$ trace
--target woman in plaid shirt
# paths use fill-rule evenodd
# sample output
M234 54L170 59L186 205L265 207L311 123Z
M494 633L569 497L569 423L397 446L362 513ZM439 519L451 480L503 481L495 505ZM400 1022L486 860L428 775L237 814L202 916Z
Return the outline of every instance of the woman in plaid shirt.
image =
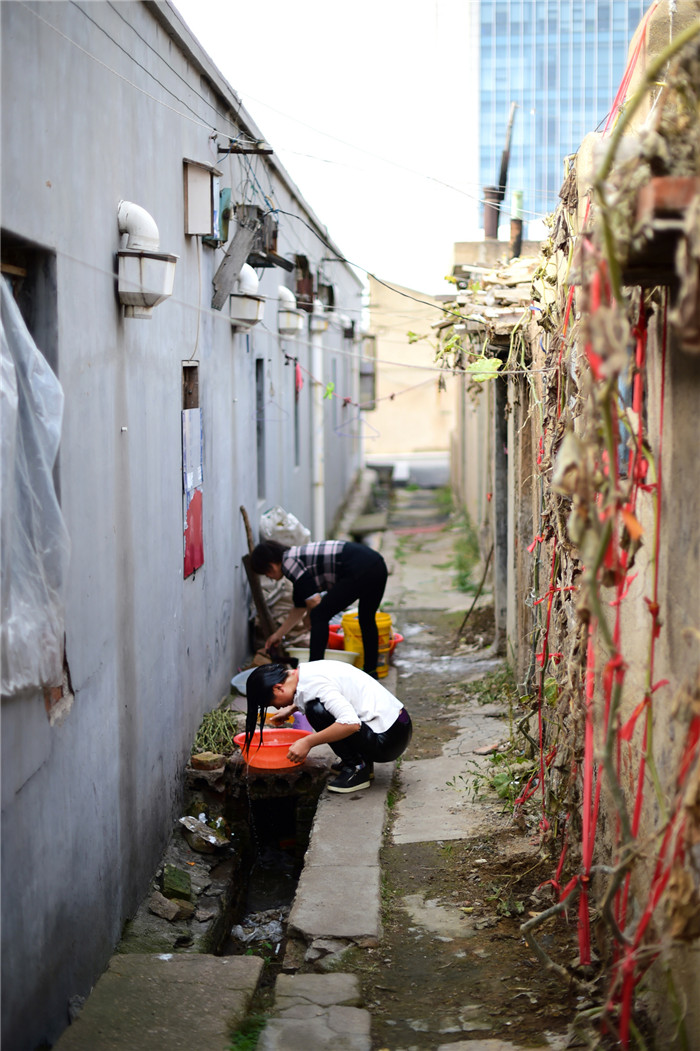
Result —
M363 641L365 671L377 679L378 635L375 617L386 587L387 568L382 555L363 544L330 540L288 548L272 540L257 545L250 556L253 571L277 581L284 576L292 582L294 607L282 624L265 642L266 650L280 641L293 626L299 622L308 610L311 628L309 661L323 660L327 643L330 619L358 600L358 619Z

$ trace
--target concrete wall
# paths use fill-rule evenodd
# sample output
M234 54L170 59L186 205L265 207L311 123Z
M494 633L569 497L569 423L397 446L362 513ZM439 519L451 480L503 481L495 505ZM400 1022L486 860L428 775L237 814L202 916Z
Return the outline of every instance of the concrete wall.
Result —
M492 432L488 384L476 393L470 391L466 379L458 377L456 389L456 424L451 447L451 482L456 501L464 508L477 532L482 557L487 558L492 539L492 503L487 494L493 492L491 481L491 464Z
M264 322L248 334L233 332L227 309L211 311L212 278L224 254L183 233L183 157L221 165L222 184L254 191L239 157L220 158L210 132L261 134L169 5L136 3L75 5L2 3L2 195L3 249L15 237L39 249L55 279L55 293L32 327L64 386L65 410L58 469L61 503L73 546L65 606L66 656L73 692L49 720L40 689L2 700L2 1042L7 1051L25 1051L55 1040L67 1022L68 998L88 993L148 884L179 807L182 773L200 717L219 702L248 648L248 592L240 560L247 546L238 506L246 505L254 524L265 507L279 503L309 524L312 510L310 401L312 389L308 337L282 344L276 332L276 289L294 278L279 268L263 272L260 292L270 296ZM173 296L155 309L152 320L126 319L116 297L117 205L122 198L144 206L159 224L161 251L179 254ZM182 363L197 362L204 434L203 537L205 563L195 575L183 580ZM325 511L330 522L361 463L359 440L344 436L330 411L324 425L328 462ZM324 384L334 379L340 395L357 396L353 345L335 323L324 337ZM277 206L316 226L316 220L274 158L255 170ZM305 253L316 272L327 249L302 222L280 216L279 253ZM266 384L266 476L258 483L256 467L255 359L264 361ZM359 322L361 288L349 269L332 264L337 306ZM292 357L299 360L306 381L296 404ZM294 412L299 412L300 457L294 458Z

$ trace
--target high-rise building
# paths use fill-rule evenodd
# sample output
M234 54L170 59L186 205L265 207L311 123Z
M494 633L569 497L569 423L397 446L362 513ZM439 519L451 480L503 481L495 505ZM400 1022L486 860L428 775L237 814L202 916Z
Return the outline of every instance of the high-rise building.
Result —
M629 42L651 0L479 0L479 112L480 134L479 173L481 186L497 185L511 106L515 105L504 215L509 214L512 191L523 191L523 217L529 236L540 236L542 218L556 207L558 193L564 178L563 157L575 152L586 134L604 124L625 70Z

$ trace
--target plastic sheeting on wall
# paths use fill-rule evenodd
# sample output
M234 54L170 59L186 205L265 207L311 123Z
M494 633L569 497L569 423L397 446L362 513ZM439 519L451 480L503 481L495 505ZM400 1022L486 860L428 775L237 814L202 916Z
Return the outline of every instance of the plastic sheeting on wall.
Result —
M71 545L54 487L53 469L59 447L64 399L61 385L31 337L6 281L1 279L1 383L0 387L1 549L0 589L2 618L0 636L1 689L8 696L24 688L60 685L63 674L64 629L64 589Z

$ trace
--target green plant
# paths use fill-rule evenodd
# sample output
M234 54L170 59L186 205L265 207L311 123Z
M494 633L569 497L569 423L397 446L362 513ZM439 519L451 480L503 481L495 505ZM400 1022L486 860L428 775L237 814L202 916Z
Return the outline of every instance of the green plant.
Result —
M395 560L400 563L405 563L407 560L407 553L406 549L407 543L407 537L401 535L395 549L394 554Z
M267 1013L257 1012L248 1016L236 1030L232 1037L230 1045L230 1051L254 1051L257 1046L259 1037L266 1024L268 1018Z
M502 888L498 884L491 882L486 888L488 892L486 896L486 900L491 903L495 903L496 914L506 917L514 917L518 915L522 915L525 911L525 905L523 901L515 898L511 892L509 886Z
M465 693L465 699L474 700L480 704L501 704L510 706L518 701L513 671L507 664L503 664L501 667L481 678L464 685Z
M385 908L390 906L395 902L397 895L396 889L392 884L388 876L382 873L381 880L381 894L382 904Z
M487 783L500 799L504 800L510 808L514 807L515 801L520 795L525 785L537 768L537 761L530 758L510 747L507 751L494 753L489 759L491 770L484 775Z
M456 571L455 584L458 590L465 592L474 592L475 586L471 579L474 568L478 565L480 557L479 547L476 532L468 515L464 513L461 517L460 524L460 534L457 538L454 545L454 563Z
M275 958L276 952L274 944L267 939L257 943L255 947L251 947L247 949L245 955L251 955L260 956L263 960L265 965L269 965Z
M448 485L435 490L435 501L440 510L448 514L452 513L454 509L454 502L452 490Z
M233 738L238 731L238 714L226 708L219 708L205 714L195 737L193 748L193 752L202 752L209 751L223 755L232 755L236 749Z

